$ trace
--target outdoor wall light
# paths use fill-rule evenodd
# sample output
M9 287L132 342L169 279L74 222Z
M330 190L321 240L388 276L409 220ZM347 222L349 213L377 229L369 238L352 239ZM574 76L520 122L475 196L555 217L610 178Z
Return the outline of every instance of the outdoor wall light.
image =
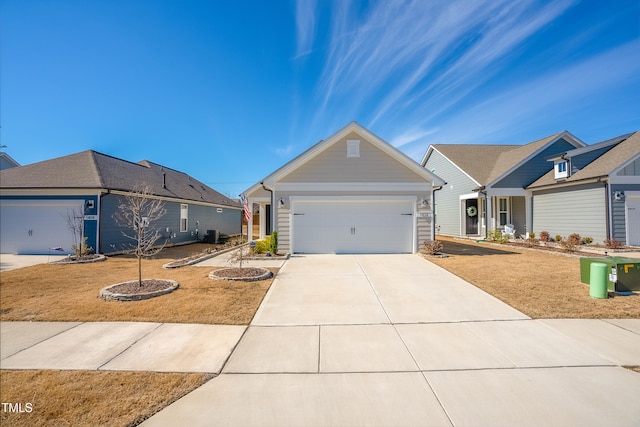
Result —
M614 194L614 199L617 200L622 200L622 199L624 196L624 192L620 191L616 191Z
M428 206L429 204L428 198L427 200L426 198L421 200L421 204L424 206Z
M281 207L281 208L285 206L285 202L283 198L280 198L278 204L279 202L279 207Z

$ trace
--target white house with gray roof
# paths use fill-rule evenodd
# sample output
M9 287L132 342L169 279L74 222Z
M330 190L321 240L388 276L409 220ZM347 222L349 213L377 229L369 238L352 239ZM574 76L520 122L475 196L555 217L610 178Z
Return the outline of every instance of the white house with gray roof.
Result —
M245 191L249 202L260 206L260 235L248 237L263 237L273 230L278 231L280 251L296 253L416 253L425 240L433 239L432 197L435 190L443 185L444 181L356 122L351 123L313 146Z
M0 253L46 254L56 247L62 247L65 253L70 253L73 239L65 218L69 211L84 212L84 234L88 239L88 245L100 253L116 253L128 248L131 241L122 235L122 230L113 217L125 195L130 194L140 185L148 186L153 197L162 200L165 204L166 214L154 224L162 231L162 240L170 245L196 242L202 239L209 229L228 235L240 235L242 208L239 203L224 196L205 184L182 172L148 161L134 163L94 151L88 151L0 171Z

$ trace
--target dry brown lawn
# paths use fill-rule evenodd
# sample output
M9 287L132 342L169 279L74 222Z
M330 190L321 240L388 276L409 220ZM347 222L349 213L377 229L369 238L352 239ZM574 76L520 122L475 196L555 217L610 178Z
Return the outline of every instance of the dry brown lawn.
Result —
M452 255L446 258L429 258L429 260L473 284L520 311L533 318L640 318L640 296L615 296L610 291L608 299L594 299L589 296L589 286L580 282L579 257L547 252L494 244L483 243L438 236L445 246L443 252Z
M175 269L163 269L162 265L173 260L199 252L204 245L190 245L166 249L159 254L157 259L143 260L143 278L173 279L179 282L179 289L170 294L142 301L128 302L106 302L98 297L100 289L112 284L137 279L137 259L127 256L109 257L105 262L77 265L64 265L44 264L3 272L0 284L0 321L129 321L244 325L249 324L274 278L256 282L235 282L208 279L208 275L215 267L186 267ZM270 269L276 274L278 269Z
M209 374L188 374L166 373L81 371L13 371L1 370L0 375L0 398L3 403L20 403L23 411L27 408L26 404L30 402L31 412L18 413L0 410L0 426L125 426L136 425L176 400L208 381L213 376Z

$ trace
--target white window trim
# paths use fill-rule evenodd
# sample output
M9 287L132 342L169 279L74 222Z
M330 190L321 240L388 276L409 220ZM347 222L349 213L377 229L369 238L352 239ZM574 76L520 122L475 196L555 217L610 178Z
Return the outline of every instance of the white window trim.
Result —
M554 163L554 175L555 179L559 179L566 178L569 176L569 167L568 160L561 160ZM564 165L564 170L561 170L561 165Z
M510 223L510 219L509 198L507 197L498 197L497 200L497 226L499 227L503 227L508 224ZM502 213L506 213L505 223L501 225L500 217ZM499 202L504 199L505 201L505 210L501 210L500 204L501 203Z
M180 232L188 232L188 204L181 204L180 207L180 221L179 226ZM186 220L184 229L183 228L183 220ZM183 213L187 213L184 216Z

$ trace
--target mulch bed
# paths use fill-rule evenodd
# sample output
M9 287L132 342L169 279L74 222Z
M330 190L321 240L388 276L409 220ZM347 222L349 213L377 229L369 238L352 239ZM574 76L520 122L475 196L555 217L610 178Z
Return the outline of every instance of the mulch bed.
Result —
M228 280L235 280L252 281L263 280L272 276L274 274L265 268L253 267L233 268L225 268L214 271L210 273L210 278L220 278Z
M137 281L126 282L109 288L110 291L114 293L128 294L147 293L159 291L166 289L170 284L166 280L154 279L144 279L141 287Z

